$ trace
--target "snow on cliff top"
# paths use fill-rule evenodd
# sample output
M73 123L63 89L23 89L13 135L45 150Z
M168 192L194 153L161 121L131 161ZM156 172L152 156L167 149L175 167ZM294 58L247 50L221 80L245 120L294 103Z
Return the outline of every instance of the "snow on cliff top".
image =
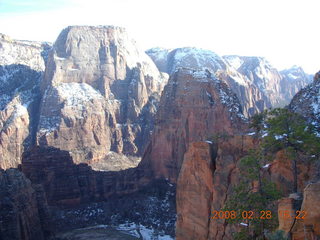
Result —
M172 68L173 70L179 67L187 67L197 69L204 69L208 68L213 70L214 71L225 68L225 62L215 53L209 50L199 49L201 48L193 48L189 47L187 48L179 48L172 51L173 57L173 64Z
M0 65L4 66L5 65L15 65L20 64L28 66L32 69L38 71L44 71L45 67L45 64L41 54L44 49L42 43L29 41L12 40L8 37L2 34L0 37Z
M93 99L99 98L103 98L100 92L96 90L89 85L85 83L62 83L57 86L57 89L61 98L65 100L65 104L68 106L73 106L78 107L86 102L87 102Z
M183 71L187 74L189 74L199 82L212 82L217 90L218 91L221 103L226 106L229 112L234 114L238 117L243 120L247 120L246 119L242 112L242 108L238 98L236 96L228 86L223 82L217 78L215 76L209 69L201 70L196 70L188 68L180 68L176 70L176 72Z

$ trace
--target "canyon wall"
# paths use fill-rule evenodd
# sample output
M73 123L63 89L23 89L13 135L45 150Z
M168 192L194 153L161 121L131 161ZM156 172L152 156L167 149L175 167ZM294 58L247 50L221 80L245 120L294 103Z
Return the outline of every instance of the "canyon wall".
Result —
M20 158L25 148L33 144L37 120L37 109L39 105L40 93L39 88L42 75L45 68L45 61L50 45L43 43L27 41L20 41L14 40L5 35L0 34L0 156L0 168L6 169L12 167L17 167L21 162Z

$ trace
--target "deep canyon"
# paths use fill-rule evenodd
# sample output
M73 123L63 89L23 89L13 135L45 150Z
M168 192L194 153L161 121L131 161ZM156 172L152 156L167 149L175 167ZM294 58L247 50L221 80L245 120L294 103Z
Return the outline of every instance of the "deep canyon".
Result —
M285 70L276 70L264 57L220 56L211 51L195 48L164 49L156 47L143 52L123 28L111 26L71 26L62 30L54 44L39 42L15 40L3 34L0 35L0 240L83 239L69 234L80 229L93 233L112 239L124 239L231 240L236 227L222 219L214 220L210 218L212 211L221 209L239 182L239 160L247 154L250 149L258 144L248 120L256 114L270 108L287 106L290 111L300 114L320 132L320 73L313 76L304 72L302 68L296 66ZM320 187L319 164L315 161L298 164L298 187L302 190L300 202L301 209L311 214L301 221L279 221L279 229L291 234L292 239L320 239ZM294 179L285 155L280 150L263 173L285 193L278 203L278 209L293 209L297 201L291 193L291 189Z

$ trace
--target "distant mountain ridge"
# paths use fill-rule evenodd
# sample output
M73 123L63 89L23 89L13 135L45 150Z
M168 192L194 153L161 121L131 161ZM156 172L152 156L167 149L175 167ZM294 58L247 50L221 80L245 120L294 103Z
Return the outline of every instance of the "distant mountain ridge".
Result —
M179 48L171 50L160 48L151 48L145 52L150 56L161 71L171 74L179 67L187 67L195 69L208 69L214 72L219 77L227 83L236 94L242 105L245 116L251 116L268 108L273 107L283 106L289 103L293 96L303 87L304 87L312 81L312 76L305 73L302 68L295 67L286 70L280 71L275 68L263 57L247 57L234 55L224 56L221 57L210 50L186 47L187 48Z

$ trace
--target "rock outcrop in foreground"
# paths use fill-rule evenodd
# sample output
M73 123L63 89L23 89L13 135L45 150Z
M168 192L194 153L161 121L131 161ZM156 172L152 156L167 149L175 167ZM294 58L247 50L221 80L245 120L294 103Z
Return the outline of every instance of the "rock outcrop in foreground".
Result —
M239 178L239 170L237 164L238 160L245 155L248 150L254 146L254 140L249 136L230 136L226 139L221 139L213 143L199 142L191 143L188 151L185 155L184 159L177 183L177 194L176 199L177 209L176 240L186 240L197 239L202 240L213 239L217 240L222 239L232 239L232 234L235 230L231 225L227 225L224 220L216 219L211 219L211 214L214 210L219 211L222 209L226 200L231 193Z
M220 211L228 198L239 181L239 169L238 162L240 158L246 155L248 150L257 145L254 138L243 133L237 136L233 135L223 138L219 138L211 142L191 142L184 156L177 183L177 211L176 240L200 239L204 240L209 239L222 240L233 239L232 234L241 226L229 225L225 220L217 219L211 219L211 212L215 210ZM319 222L320 211L316 206L319 196L319 162L308 159L301 159L297 166L298 170L298 189L303 189L303 197L298 193L292 194L292 187L294 179L291 161L283 151L278 151L271 164L266 169L262 169L264 175L274 182L283 195L288 197L282 198L278 204L278 211L287 211L293 214L284 220L283 215L279 214L279 228L290 234L296 240L319 238ZM294 110L304 115L314 126L320 126L314 109L318 104L318 95L319 89L317 86L319 77L317 73L314 83L297 94L289 107ZM296 210L307 212L307 217L302 220L295 220Z
M138 162L131 156L141 156L153 128L153 119L162 90L167 81L166 75L159 72L155 65L145 53L137 48L134 41L128 37L124 29L110 26L93 27L75 26L64 29L57 39L49 56L42 87L42 98L39 123L37 134L37 141L39 145L56 147L71 152L74 162L101 163L103 170L118 170L123 168L134 167ZM129 157L124 161L124 165L116 168L107 163L116 156L114 153Z

